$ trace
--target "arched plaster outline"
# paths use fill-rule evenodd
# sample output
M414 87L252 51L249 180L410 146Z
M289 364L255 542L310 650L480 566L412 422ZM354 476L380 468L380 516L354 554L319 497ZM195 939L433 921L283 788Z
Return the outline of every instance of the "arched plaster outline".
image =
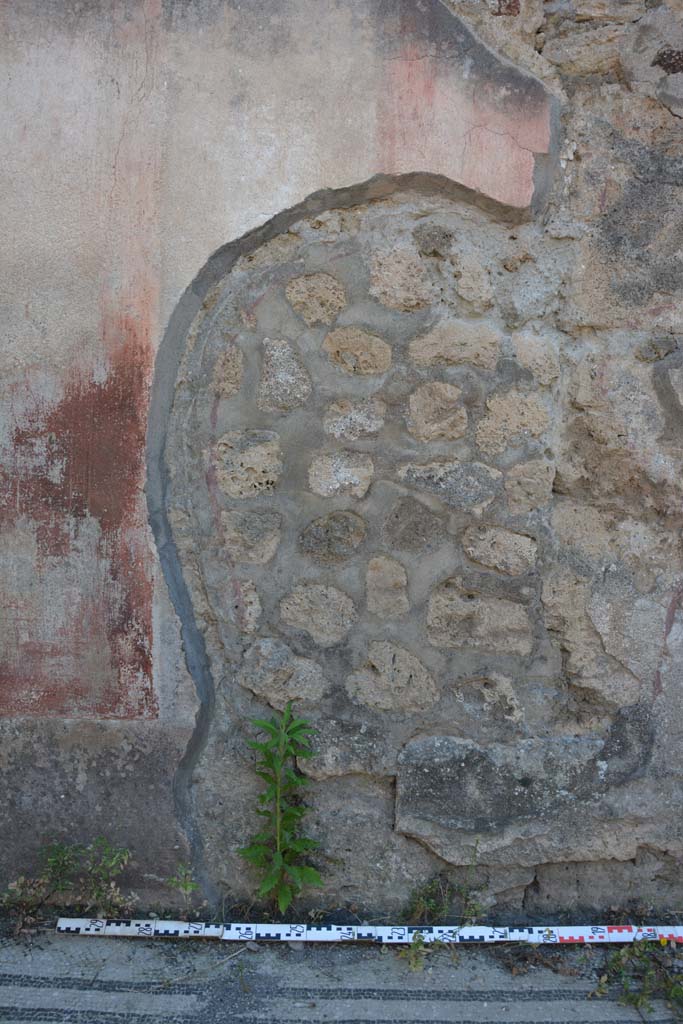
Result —
M200 704L194 729L174 776L173 791L177 818L188 839L194 867L208 899L215 899L216 895L204 869L203 840L195 821L192 797L192 775L206 744L215 706L215 688L203 637L197 625L167 513L166 503L169 474L165 458L166 442L178 372L191 327L211 291L230 271L239 258L248 255L304 218L315 216L332 209L346 209L408 191L475 205L501 220L514 223L524 219L523 211L500 204L443 176L421 173L393 176L379 175L354 186L316 191L300 203L277 214L267 222L219 248L209 259L182 295L172 314L156 355L147 430L147 477L146 490L149 519L170 597L180 622L182 643L187 667L194 682Z

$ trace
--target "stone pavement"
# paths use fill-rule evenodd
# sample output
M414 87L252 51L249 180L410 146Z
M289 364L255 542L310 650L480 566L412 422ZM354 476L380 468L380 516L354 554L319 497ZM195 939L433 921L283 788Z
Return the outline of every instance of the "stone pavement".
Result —
M605 950L560 950L547 954L556 970L534 966L525 973L513 975L503 960L521 956L509 947L495 950L467 947L458 949L455 963L448 950L430 954L422 971L412 971L396 949L378 949L359 946L260 946L250 949L236 943L159 941L68 937L44 933L27 942L0 938L0 1021L9 1024L30 1021L36 1024L171 1024L183 1022L246 1024L328 1024L413 1024L468 1024L627 1024L644 1020L636 1010L619 1005L616 991L601 999L587 997L596 984ZM648 1019L654 1024L666 1024L675 1019L663 1004L657 1003Z

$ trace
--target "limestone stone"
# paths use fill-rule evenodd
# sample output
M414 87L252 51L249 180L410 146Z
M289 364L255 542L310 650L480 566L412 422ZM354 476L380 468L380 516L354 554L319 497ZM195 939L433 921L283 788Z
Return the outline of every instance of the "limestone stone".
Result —
M436 495L447 505L476 513L488 507L502 487L502 474L497 470L478 462L462 462L451 460L442 460L426 464L409 463L400 468L398 474L399 478L408 484Z
M598 509L591 505L565 500L554 506L552 513L552 526L558 539L562 544L576 549L590 559L601 559L608 555L612 547L612 533L608 517Z
M436 258L446 258L452 248L454 236L452 231L440 224L431 222L419 224L412 233L419 251L424 256Z
M444 533L444 525L440 518L427 506L413 497L406 497L399 500L392 508L384 521L383 534L386 541L391 547L413 552L417 552L437 545L443 541Z
M368 878L372 879L373 901L397 917L407 901L397 893L398 881L408 894L437 872L441 866L432 853L412 840L394 831L394 805L395 799L393 779L364 774L351 774L326 780L323 785L313 786L306 791L306 803L312 810L306 824L325 850L335 850L324 870L325 884L344 894L344 899L359 907L367 902ZM364 840L359 843L359 822L364 822Z
M331 404L326 410L323 422L325 432L338 439L355 440L376 435L383 428L386 412L386 406L384 402L376 398L354 401L347 399L341 399Z
M272 559L280 543L281 531L281 515L277 512L248 512L237 510L222 510L221 516L223 546L232 562L239 563L265 564Z
M312 388L310 375L290 344L284 340L273 340L266 338L263 343L262 371L257 393L257 406L264 411L286 412L305 404L311 396Z
M415 836L446 860L459 864L467 863L476 849L485 863L533 864L543 860L550 851L566 848L583 817L588 828L595 824L581 797L604 787L597 780L597 763L604 748L604 741L593 737L569 737L524 739L511 744L481 745L457 736L422 736L410 741L400 754L397 784L396 830Z
M547 338L529 331L520 331L513 333L511 340L518 362L533 374L538 383L544 386L550 386L559 376L560 369L558 354L551 341Z
M463 536L463 549L470 559L509 575L518 575L531 571L535 565L537 544L531 537L497 527L480 525L468 528Z
M614 572L608 573L594 585L586 608L589 618L599 635L606 652L643 683L649 684L655 680L668 636L666 624L667 610L665 602L651 595L639 595L627 577Z
M505 485L508 507L511 513L521 515L546 507L552 499L552 492L555 470L553 464L545 460L539 459L515 465L507 473Z
M523 393L514 388L506 392L496 393L487 400L487 414L478 425L476 432L476 441L481 450L490 456L502 453L509 444L531 437L540 437L549 426L549 417L546 408L536 395Z
M353 512L341 510L313 520L303 531L300 538L300 546L302 551L317 561L324 563L339 563L351 557L363 541L366 534L366 526L362 517Z
M370 295L389 308L406 311L421 309L429 303L433 296L433 290L425 273L424 267L417 253L403 249L395 248L389 251L373 253L371 261L371 274Z
M216 360L213 374L212 385L214 392L224 398L231 397L240 390L243 376L243 366L244 360L242 351L236 343L229 342Z
M215 445L213 455L215 467L216 482L223 493L232 498L245 499L271 493L275 488L283 470L279 435L272 431L248 430L231 431L223 435Z
M380 710L395 711L418 711L429 707L437 701L439 695L437 687L431 675L419 659L403 648L388 642L375 642L370 645L368 660L364 667L347 678L346 688L351 700Z
M350 451L339 451L330 453L323 453L313 458L308 472L309 486L314 493L325 497L346 494L361 498L365 495L373 479L374 465L371 456Z
M351 719L313 713L308 716L316 731L313 742L315 752L312 758L302 759L299 765L302 772L311 778L319 780L345 775L388 776L396 774L397 746L386 722L376 723L367 720L368 716L363 716L363 721L359 723Z
M483 596L466 587L460 578L452 578L444 581L435 588L430 596L427 617L427 629L430 642L440 648L467 648L484 649L514 655L529 655L533 646L533 631L526 609L521 605L506 599Z
M467 429L467 412L459 403L461 391L458 387L444 382L429 382L419 386L409 398L409 408L408 429L416 439L426 442L442 440L454 440L463 436Z
M248 579L234 579L230 587L231 601L228 605L230 622L241 632L249 634L254 633L258 629L262 613L262 606L257 589L253 581Z
M309 327L318 324L331 324L346 305L346 295L343 285L328 273L316 273L293 278L288 283L285 290L289 303Z
M238 677L239 683L276 709L283 710L289 701L316 704L331 687L320 666L313 660L297 656L286 644L276 638L266 637L256 640L245 654Z
M296 586L280 603L280 614L282 621L289 625L307 632L318 645L324 647L333 646L345 637L357 619L357 615L353 601L348 595L332 586L314 583L303 583Z
M591 591L590 581L579 577L570 570L558 568L543 578L542 598L547 628L557 634L560 647L564 654L565 671L572 682L584 691L589 691L613 705L621 707L636 703L640 693L639 679L613 658L605 649L599 634L588 613Z
M494 294L488 271L473 253L465 252L451 256L451 261L456 279L456 291L475 311L482 312L490 308L493 303Z
M501 673L492 672L484 678L466 680L465 684L471 688L475 688L482 696L484 708L492 713L497 709L508 722L520 723L524 722L524 710L517 697L513 681L510 677L506 676Z
M381 555L371 559L368 564L366 576L366 597L368 611L382 618L391 618L403 616L409 611L409 603L407 591L407 575L404 567L396 560L387 556Z
M357 327L340 327L328 333L322 347L332 364L349 374L356 375L375 375L384 373L389 369L392 359L392 351L390 346L378 336Z
M501 353L502 333L495 325L485 321L473 321L450 319L441 321L427 334L410 341L409 354L411 359L417 366L449 366L467 363L485 369L494 369Z

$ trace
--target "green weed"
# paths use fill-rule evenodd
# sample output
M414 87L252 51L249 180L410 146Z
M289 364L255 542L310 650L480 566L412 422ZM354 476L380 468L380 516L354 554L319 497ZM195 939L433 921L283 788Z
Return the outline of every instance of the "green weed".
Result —
M308 758L314 755L306 737L315 730L303 719L293 718L290 703L286 710L269 720L253 719L252 724L267 736L263 741L251 740L248 744L260 754L255 773L267 784L259 797L258 814L264 819L265 829L253 836L249 844L239 850L240 855L263 874L257 896L273 899L282 914L305 886L319 886L323 883L317 870L305 863L305 856L320 844L301 833L301 821L307 810L296 797L309 780L295 770L295 758Z

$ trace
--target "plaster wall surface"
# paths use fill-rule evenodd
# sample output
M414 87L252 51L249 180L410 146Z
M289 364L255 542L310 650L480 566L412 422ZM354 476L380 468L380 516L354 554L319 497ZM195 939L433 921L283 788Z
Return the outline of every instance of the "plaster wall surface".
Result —
M567 601L575 580L561 582L548 600L556 632L598 630L599 655L625 664L624 692L660 724L654 751L640 759L672 788L667 811L621 855L609 842L569 859L617 864L609 878L665 875L680 847L675 828L681 725L673 645L680 631L678 562L680 397L680 102L675 55L683 46L677 4L542 3L340 0L54 3L24 1L3 7L4 119L1 397L3 568L0 688L4 810L13 837L0 849L0 871L8 878L27 868L38 844L54 836L88 837L102 831L136 849L137 885L152 892L190 846L201 870L203 835L197 830L192 776L213 710L201 680L209 667L179 628L190 610L171 602L158 557L171 537L150 531L145 493L148 408L154 378L150 468L163 456L165 411L186 331L214 279L227 269L221 257L186 291L209 255L263 224L264 234L240 245L244 252L289 228L275 216L328 189L298 216L381 198L389 202L397 181L439 194L502 227L530 219L571 258L513 254L515 281L503 312L507 328L552 329L552 344L575 368L561 376L567 438L545 455L567 500L600 506L590 541L612 551L615 515L637 519L627 546L637 579L604 583L623 591L592 605L592 627ZM486 880L490 891L561 902L549 851L531 864L520 857ZM392 818L391 770L360 779L370 818ZM620 632L613 608L635 607L632 636L659 635L658 653L650 654ZM569 509L554 534L580 550L586 520ZM582 655L559 641L571 675L586 673ZM425 852L415 877L441 863ZM533 343L525 372L539 374ZM152 479L150 501L154 518L160 495ZM520 495L545 483L520 479ZM575 902L590 875L577 873ZM384 176L364 191L352 191L376 175ZM667 571L649 556L661 548ZM630 506L645 506L645 526ZM426 842L442 858L441 839Z

